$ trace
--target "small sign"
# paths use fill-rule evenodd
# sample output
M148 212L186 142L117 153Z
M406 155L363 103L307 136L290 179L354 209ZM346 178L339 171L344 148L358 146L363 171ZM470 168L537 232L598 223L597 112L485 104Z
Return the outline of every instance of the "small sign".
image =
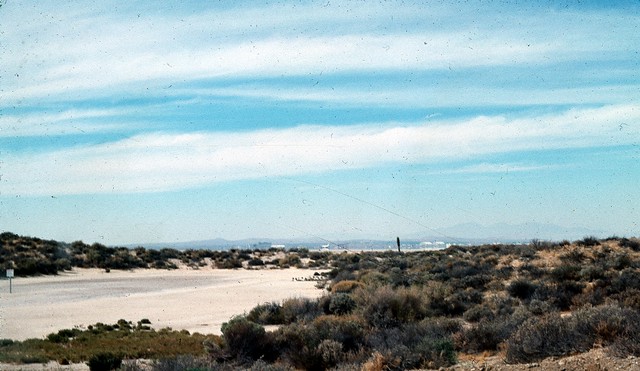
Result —
M7 269L6 272L6 277L9 278L13 278L14 276L14 269Z

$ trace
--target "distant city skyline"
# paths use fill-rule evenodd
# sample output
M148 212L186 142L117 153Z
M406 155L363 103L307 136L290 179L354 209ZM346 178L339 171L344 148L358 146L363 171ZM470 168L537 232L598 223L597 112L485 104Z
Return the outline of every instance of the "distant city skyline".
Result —
M109 245L215 239L278 238L366 239L395 241L396 236L419 238L468 222L484 226L537 224L600 231L607 235L638 236L640 216L640 6L635 1L522 3L472 2L398 2L358 3L337 1L282 3L228 2L34 2L15 0L0 3L0 230L65 241L81 240Z

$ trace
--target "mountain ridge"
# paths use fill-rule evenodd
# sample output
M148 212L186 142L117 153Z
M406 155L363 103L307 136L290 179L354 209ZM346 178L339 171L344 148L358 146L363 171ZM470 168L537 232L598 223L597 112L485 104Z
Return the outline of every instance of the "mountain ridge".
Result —
M605 237L606 232L582 227L568 227L547 223L528 222L519 224L497 223L485 225L478 223L464 223L442 228L434 229L434 233L427 235L399 236L402 242L413 245L423 242L431 242L440 241L445 243L462 244L493 243L525 243L534 239L558 241L563 240L576 240L588 236ZM396 246L396 236L390 234L389 240L359 238L349 239L297 238L251 238L232 240L221 238L185 241L144 243L125 244L124 247L132 247L143 246L149 248L201 249L230 248L267 248L273 245L284 245L288 247L312 247L351 248L369 246L378 248L383 247Z

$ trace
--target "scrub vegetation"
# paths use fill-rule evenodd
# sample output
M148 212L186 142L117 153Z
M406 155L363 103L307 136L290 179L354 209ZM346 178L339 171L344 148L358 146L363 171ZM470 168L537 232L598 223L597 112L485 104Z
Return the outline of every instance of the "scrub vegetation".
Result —
M125 360L143 358L157 359L150 367L157 369L340 369L393 370L448 367L456 364L461 357L490 354L500 356L508 363L528 363L585 352L595 347L604 348L610 356L640 356L640 243L639 239L587 237L578 241L547 242L535 240L525 245L453 246L441 251L324 253L296 250L278 258L278 266L313 265L329 267L328 281L320 281L328 293L317 299L292 298L279 302L267 302L231 319L222 326L222 336L208 336L165 330L155 332L140 324L123 330L125 320L110 332L104 328L51 335L35 348L26 348L35 341L15 342L4 340L1 344L4 361L21 362L63 359L86 362L106 350ZM238 252L237 256L227 251L229 259L247 261L259 259L267 266L270 258L254 251ZM77 350L75 343L82 343L96 352L61 353L49 349ZM119 336L132 339L131 347L101 342ZM186 348L166 346L177 339L192 344ZM124 362L122 369L141 369L138 363ZM228 264L213 258L211 263L222 268ZM136 341L146 344L138 348L133 345ZM17 355L12 349L22 349Z
M116 247L108 247L99 243L87 244L81 241L67 243L17 235L9 232L0 233L0 274L7 269L14 269L17 276L50 275L74 268L93 268L126 270L140 268L176 269L178 264L183 264L196 269L210 264L217 268L225 269L244 268L279 268L298 267L326 268L331 254L327 252L312 252L304 248L286 250L282 248L256 249L203 250L197 249L180 250L169 248L156 249Z

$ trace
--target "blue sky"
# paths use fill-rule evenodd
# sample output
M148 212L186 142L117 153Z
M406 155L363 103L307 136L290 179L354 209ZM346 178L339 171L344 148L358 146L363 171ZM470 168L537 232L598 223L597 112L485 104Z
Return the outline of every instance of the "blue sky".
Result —
M545 2L537 5L520 2L217 2L25 1L13 0L0 3L0 229L44 238L112 244L246 238L394 239L398 235L412 239L433 235L435 230L463 223L537 223L586 228L622 236L640 236L640 4L636 2Z

